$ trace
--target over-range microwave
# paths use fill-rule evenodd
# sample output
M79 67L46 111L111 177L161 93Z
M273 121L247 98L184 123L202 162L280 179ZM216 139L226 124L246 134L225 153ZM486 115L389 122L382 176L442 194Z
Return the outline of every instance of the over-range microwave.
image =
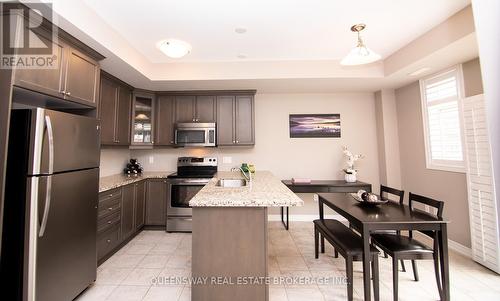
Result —
M181 147L212 147L216 146L216 123L177 123L175 126L175 145Z

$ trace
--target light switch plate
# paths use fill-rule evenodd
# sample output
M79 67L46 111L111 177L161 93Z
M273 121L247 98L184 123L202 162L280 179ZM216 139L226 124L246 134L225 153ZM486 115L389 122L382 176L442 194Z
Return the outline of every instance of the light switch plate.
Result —
M227 157L225 156L221 159L223 159L222 162L223 160L223 164L231 164L232 162L232 157Z

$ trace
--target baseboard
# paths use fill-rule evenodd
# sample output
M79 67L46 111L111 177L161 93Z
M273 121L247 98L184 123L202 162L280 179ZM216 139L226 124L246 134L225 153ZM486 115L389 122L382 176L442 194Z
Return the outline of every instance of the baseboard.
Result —
M448 239L448 245L449 249L454 251L466 257L471 258L472 258L472 252L471 248L465 246L457 242L450 239ZM416 237L418 237L418 241L419 240L425 243L430 246L432 245L432 239L429 237L425 235L418 232L414 232Z
M448 242L449 249L469 258L472 258L472 252L471 248L465 246L455 241L449 239ZM305 214L300 215L294 214L289 216L289 222L311 222L319 217L319 216L310 214L309 215ZM418 236L418 239L424 242L429 245L432 245L432 240L427 236L420 233L416 232L416 236ZM269 214L268 217L268 221L281 221L281 216L278 214ZM343 222L347 220L340 215L325 215L325 218L331 219L335 219L339 220Z

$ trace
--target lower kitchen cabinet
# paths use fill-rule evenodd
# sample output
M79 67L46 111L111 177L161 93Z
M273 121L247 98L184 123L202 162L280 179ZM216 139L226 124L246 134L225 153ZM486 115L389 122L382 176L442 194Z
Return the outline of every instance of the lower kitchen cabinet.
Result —
M166 226L166 216L167 194L167 181L164 179L149 179L147 182L146 212L146 219L145 223L149 226Z
M145 205L146 197L146 182L148 181L142 181L135 184L135 228L136 230L140 230L145 224L145 209L146 203Z
M120 245L127 241L142 229L145 225L150 226L166 226L167 184L165 179L148 179L99 193L99 202L97 222L97 247L98 261L100 262L114 253Z
M122 239L124 240L130 237L136 230L135 225L135 218L134 214L135 208L135 191L136 187L135 184L133 184L122 187L122 202L121 221Z
M108 230L98 235L97 240L97 256L98 262L104 258L111 252L121 243L120 230L120 224L114 226Z

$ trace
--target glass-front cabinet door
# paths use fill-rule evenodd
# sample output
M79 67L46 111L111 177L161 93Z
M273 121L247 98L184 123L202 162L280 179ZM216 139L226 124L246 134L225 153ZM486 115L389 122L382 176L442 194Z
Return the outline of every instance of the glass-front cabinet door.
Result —
M154 144L154 94L143 92L134 92L133 116L132 137L132 145L146 145L146 146Z

